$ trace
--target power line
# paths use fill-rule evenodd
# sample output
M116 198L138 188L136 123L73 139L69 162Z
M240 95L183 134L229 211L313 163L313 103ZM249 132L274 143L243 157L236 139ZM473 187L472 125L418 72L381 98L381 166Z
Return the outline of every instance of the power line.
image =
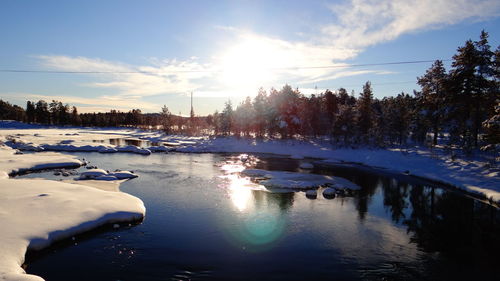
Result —
M398 81L394 82L387 82L375 83L371 83L372 86L379 86L388 85L407 84L416 84L416 81ZM337 88L345 88L354 87L358 87L362 86L362 84L358 85L359 84L353 84L351 85L342 85L339 87ZM321 88L330 89L335 89L336 87L327 88L323 87Z
M60 74L144 74L155 75L162 74L185 73L210 73L223 72L223 70L205 69L207 70L183 70L161 71L91 71L69 71L47 70L18 69L17 69L0 69L0 73L37 73ZM431 63L436 60L416 60L414 61L383 62L379 63L353 64L348 65L342 64L333 65L315 66L280 67L274 68L266 68L272 70L289 70L312 69L346 68L365 67L375 66L394 65L414 64L427 63ZM445 59L441 61L450 61L450 59Z

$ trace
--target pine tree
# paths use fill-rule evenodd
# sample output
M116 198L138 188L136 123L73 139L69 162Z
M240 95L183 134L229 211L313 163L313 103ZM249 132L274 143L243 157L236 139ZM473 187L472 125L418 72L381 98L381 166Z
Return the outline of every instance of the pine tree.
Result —
M171 114L167 106L165 105L161 108L160 117L160 122L163 130L166 134L170 134L171 132Z
M418 80L418 84L422 87L421 100L422 109L424 110L427 121L432 129L433 135L433 145L437 145L437 140L447 109L445 106L447 103L446 99L447 95L447 88L448 76L441 60L436 60L432 66L427 70L425 75L417 78Z
M486 141L486 145L482 147L482 150L492 151L497 154L496 156L498 159L498 154L500 151L500 100L495 107L495 115L483 122L483 126L485 130L485 134L484 139Z
M78 113L78 111L76 107L74 106L72 107L71 116L71 124L75 126L81 126L81 119Z
M338 103L337 98L330 90L326 90L324 94L325 105L326 109L327 128L327 132L328 134L332 134L333 132L333 128L335 120L335 116L338 110Z
M363 91L360 96L357 107L358 113L358 124L359 132L364 141L368 143L369 132L372 127L372 122L373 122L372 118L373 110L372 111L373 96L371 84L368 80L363 87Z
M253 107L255 114L255 132L258 137L263 137L265 133L266 129L266 119L265 117L268 110L268 105L267 96L265 90L262 88L260 88L253 102Z
M468 40L463 47L459 47L456 55L453 56L453 60L451 74L451 79L452 91L454 92L452 104L454 105L453 110L450 114L453 122L456 128L450 132L455 135L460 134L462 141L462 147L469 149L473 147L478 147L479 137L482 127L482 123L488 116L492 114L495 100L498 96L498 93L495 81L494 54L490 49L488 42L488 33L483 31L480 36L480 40L475 42Z
M239 105L234 113L234 129L237 135L243 134L248 137L253 126L254 122L254 117L255 115L250 97L248 97Z
M224 110L222 111L221 116L221 131L222 131L224 135L230 135L233 129L233 118L234 112L232 106L231 100L228 100L225 104Z
M26 111L27 119L28 123L32 123L35 122L35 107L34 102L28 101L27 102Z
M48 105L44 100L40 100L36 103L35 114L35 118L38 123L45 124L49 124L50 122L50 113L48 109Z

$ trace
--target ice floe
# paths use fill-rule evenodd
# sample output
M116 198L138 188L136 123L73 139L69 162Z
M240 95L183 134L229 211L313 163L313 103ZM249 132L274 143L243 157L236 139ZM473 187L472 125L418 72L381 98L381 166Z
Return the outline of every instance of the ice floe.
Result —
M288 188L291 189L314 189L320 186L332 186L339 188L355 190L360 190L359 186L343 178L324 175L283 171L270 171L258 169L247 169L242 172L242 174L250 177L255 181L269 189L275 188L280 189Z

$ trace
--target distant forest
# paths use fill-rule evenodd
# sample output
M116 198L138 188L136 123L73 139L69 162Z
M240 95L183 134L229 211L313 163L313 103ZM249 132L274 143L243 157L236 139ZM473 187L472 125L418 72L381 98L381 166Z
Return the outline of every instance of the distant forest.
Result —
M261 88L253 99L249 97L235 108L229 100L221 111L204 117L196 117L192 111L190 117L173 116L165 105L159 113L143 114L139 108L124 113L114 110L104 113L78 113L77 109L54 99L51 103L41 100L37 102L27 101L26 109L0 100L0 118L40 124L86 126L130 126L151 129L163 129L166 133L224 135L232 135L242 137L269 137L286 138L330 136L333 142L342 145L368 144L376 146L403 145L409 142L421 144L437 145L439 136L446 136L446 144L469 150L479 148L499 150L500 144L500 46L493 52L488 42L488 32L482 31L478 41L467 40L457 51L452 60L451 68L448 72L439 59L416 81L422 88L410 94L401 93L394 97L374 98L371 83L367 81L358 95L343 88L333 91L328 90L317 95L306 96L287 84L280 90L272 89L268 92Z

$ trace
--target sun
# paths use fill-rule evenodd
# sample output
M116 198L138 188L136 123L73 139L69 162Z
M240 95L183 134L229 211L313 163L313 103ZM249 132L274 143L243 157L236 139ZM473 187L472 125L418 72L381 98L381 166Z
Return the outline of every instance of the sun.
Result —
M250 37L243 40L230 47L222 53L220 64L221 71L220 78L221 82L226 86L238 89L264 86L264 83L275 80L275 71L279 65L280 52L270 44L264 40Z

